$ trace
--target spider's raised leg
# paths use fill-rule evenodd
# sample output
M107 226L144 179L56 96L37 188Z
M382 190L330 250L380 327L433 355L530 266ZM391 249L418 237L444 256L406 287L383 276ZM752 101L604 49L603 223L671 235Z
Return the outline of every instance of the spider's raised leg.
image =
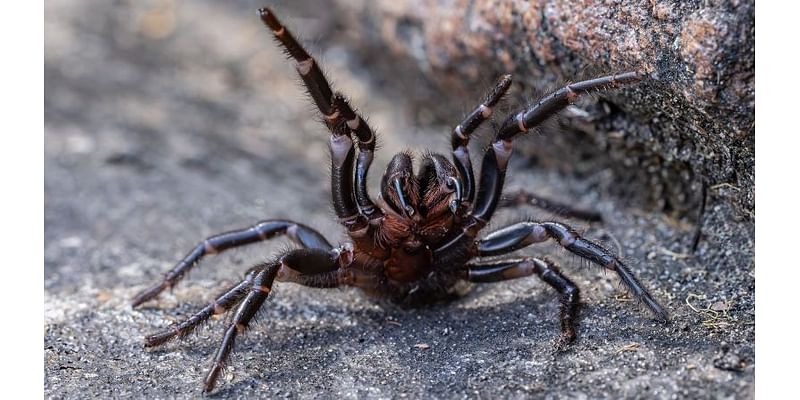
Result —
M612 89L641 81L646 76L638 72L625 72L569 84L542 98L535 104L507 118L501 127L497 135L497 140L505 140L509 141L533 128L560 111L575 101L579 95L595 91Z
M532 193L526 190L522 189L507 197L503 197L498 204L499 208L509 207L532 206L554 213L562 217L579 219L592 222L602 222L602 215L596 211L579 209L567 204L558 202Z
M364 119L352 109L344 98L337 93L334 100L335 106L340 112L352 134L356 136L358 140L359 153L357 157L355 168L355 186L354 197L360 211L370 221L381 217L383 214L380 208L376 207L368 193L367 182L367 177L369 168L372 162L375 148L376 138L374 131L368 125Z
M443 257L460 252L470 245L481 229L486 226L496 210L502 193L507 166L512 153L514 139L566 107L581 94L596 90L608 89L640 81L645 76L636 72L628 72L575 83L566 86L543 98L535 104L507 118L496 135L492 143L484 152L475 202L462 231L454 234L446 239L434 252L435 257Z
M579 95L595 91L609 89L641 81L645 75L637 72L627 72L574 83L566 86L544 97L535 104L509 116L502 125L491 145L485 152L481 169L480 185L472 215L480 227L484 226L491 218L496 208L502 192L507 165L513 149L513 140L560 111L576 100Z
M314 59L294 37L288 29L279 21L274 13L268 8L263 8L258 11L262 22L271 29L277 41L282 45L284 49L297 63L296 68L308 91L313 100L320 111L324 116L328 117L333 114L333 93L329 83Z
M364 231L369 220L381 217L379 208L375 207L367 192L366 177L372 158L375 145L375 135L363 119L346 102L343 95L333 92L324 75L314 59L281 23L270 9L262 7L259 11L261 19L272 31L276 39L297 63L297 69L310 95L323 116L326 124L332 134L330 140L330 148L332 159L332 198L334 209L343 225L352 233ZM354 150L351 135L358 137L360 153L356 162L355 192L353 186Z
M492 115L493 109L507 91L512 83L511 75L504 75L495 85L482 104L472 111L461 123L456 126L451 134L451 141L454 163L462 178L465 205L471 205L474 199L475 187L475 181L473 169L469 154L468 146L471 134L486 120Z
M147 301L156 297L167 288L171 288L187 274L204 256L217 253L232 248L270 239L280 235L286 235L301 247L323 249L328 250L332 248L328 241L318 232L307 226L287 220L267 220L258 223L248 228L228 232L213 236L202 241L167 273L159 284L155 285L140 293L133 299L132 306L136 307Z
M561 334L558 345L560 347L573 341L576 337L575 328L575 320L579 311L579 290L575 284L560 272L557 266L551 260L527 257L521 259L507 260L476 264L468 264L465 273L465 279L472 282L486 283L521 278L536 274L549 285L559 292L561 304L560 312Z
M657 318L663 321L668 321L668 314L654 299L622 261L608 250L597 244L583 238L569 226L556 222L520 222L493 232L489 234L483 239L477 242L477 256L482 257L506 254L535 243L540 243L550 239L554 239L567 250L579 256L605 268L616 272L629 291L638 299L644 302Z

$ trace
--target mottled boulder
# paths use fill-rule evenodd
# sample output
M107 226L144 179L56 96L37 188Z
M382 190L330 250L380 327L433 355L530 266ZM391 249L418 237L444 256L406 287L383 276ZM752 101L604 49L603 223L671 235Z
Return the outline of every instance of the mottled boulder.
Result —
M586 174L601 170L613 171L616 186L608 189L642 204L681 216L698 208L704 182L707 187L734 187L731 199L743 218L750 218L754 211L754 172L755 44L754 3L746 1L678 2L653 0L629 1L523 1L461 0L457 1L387 0L363 3L340 1L352 39L359 42L371 61L405 72L409 64L415 65L439 93L418 89L420 98L443 119L469 105L460 99L478 99L485 87L499 74L511 72L519 84L513 104L523 103L542 91L573 80L600 74L633 69L651 72L654 80L636 87L583 100L561 117L560 134L549 134L546 140L527 140L522 146L528 155L549 166Z

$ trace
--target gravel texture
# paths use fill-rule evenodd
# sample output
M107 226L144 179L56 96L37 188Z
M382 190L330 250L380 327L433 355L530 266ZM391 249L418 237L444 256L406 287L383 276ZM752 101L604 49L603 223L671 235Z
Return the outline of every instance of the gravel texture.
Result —
M288 63L257 19L253 2L67 2L45 2L45 398L198 398L200 383L221 337L224 319L214 320L196 334L153 351L144 349L142 337L190 315L255 263L286 248L287 242L274 241L209 258L172 292L138 310L130 309L130 298L156 280L203 237L272 217L292 218L315 227L336 242L345 238L330 209L326 136ZM553 168L521 153L512 160L507 188L531 187L544 195L603 212L606 223L571 222L586 235L618 251L671 313L672 323L661 325L623 292L615 278L548 244L524 252L551 255L582 289L583 301L578 341L564 353L553 353L559 305L553 291L535 278L478 286L459 301L415 310L380 307L353 290L321 290L279 284L259 316L259 322L237 344L235 354L215 396L234 398L478 398L754 398L755 348L754 216L740 199L748 187L710 183L700 245L694 253L690 248L696 229L696 216L626 201L615 188L637 191L637 180L622 181L611 167L580 173ZM447 152L449 126L463 116L458 113L447 121L415 101L414 92L425 78L409 81L406 92L364 58L364 51L350 39L348 6L327 12L309 1L275 6L287 25L307 39L337 87L346 92L382 135L371 184L393 153L406 148ZM529 217L554 218L534 208L500 213L491 227ZM485 89L482 85L469 97L440 93L467 108ZM586 104L614 104L632 93L627 90ZM522 140L529 143L547 143L558 131ZM567 125L581 124L570 113Z

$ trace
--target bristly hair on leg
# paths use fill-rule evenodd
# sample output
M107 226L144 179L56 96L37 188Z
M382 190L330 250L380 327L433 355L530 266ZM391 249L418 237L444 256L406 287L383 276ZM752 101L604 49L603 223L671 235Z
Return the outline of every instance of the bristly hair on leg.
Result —
M168 328L159 332L146 336L145 341L145 347L157 347L175 339L183 339L187 336L195 332L200 327L208 323L208 320L221 313L227 313L233 308L241 303L250 287L252 280L252 274L249 274L246 278L236 285L230 287L216 297L201 310L182 322L174 323Z

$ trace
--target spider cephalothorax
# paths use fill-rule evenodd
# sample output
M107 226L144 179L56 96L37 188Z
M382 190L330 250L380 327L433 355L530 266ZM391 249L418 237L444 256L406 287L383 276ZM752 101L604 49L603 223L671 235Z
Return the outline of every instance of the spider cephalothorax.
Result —
M514 140L573 102L581 94L641 81L645 75L632 71L569 84L506 118L484 153L477 185L468 149L471 134L492 115L494 108L511 85L511 76L503 76L482 102L451 132L452 162L444 155L429 153L422 155L415 175L411 153L397 153L390 162L381 180L380 194L373 199L365 184L375 148L375 135L364 119L351 108L342 94L334 93L317 64L269 9L261 9L260 17L290 57L297 62L297 70L330 132L332 207L352 240L334 248L319 232L305 225L288 220L265 220L245 229L220 234L202 241L164 277L163 281L139 294L132 302L136 307L176 284L203 256L285 234L300 247L250 269L241 282L230 288L195 315L165 331L146 337L146 346L155 346L188 334L213 315L237 308L202 388L204 392L211 391L232 349L236 336L245 330L270 293L274 281L292 282L311 287L324 288L354 286L372 296L403 304L425 303L449 297L459 281L492 282L537 275L561 295L561 334L557 344L562 347L576 339L574 323L579 307L578 289L549 259L532 257L486 261L486 257L499 256L552 239L570 252L617 273L626 288L661 320L668 319L665 310L658 304L617 256L598 244L584 239L570 227L558 222L522 221L478 237L497 209L522 203L553 204L526 191L509 201L500 202L507 167ZM593 215L558 204L560 213L595 219Z

